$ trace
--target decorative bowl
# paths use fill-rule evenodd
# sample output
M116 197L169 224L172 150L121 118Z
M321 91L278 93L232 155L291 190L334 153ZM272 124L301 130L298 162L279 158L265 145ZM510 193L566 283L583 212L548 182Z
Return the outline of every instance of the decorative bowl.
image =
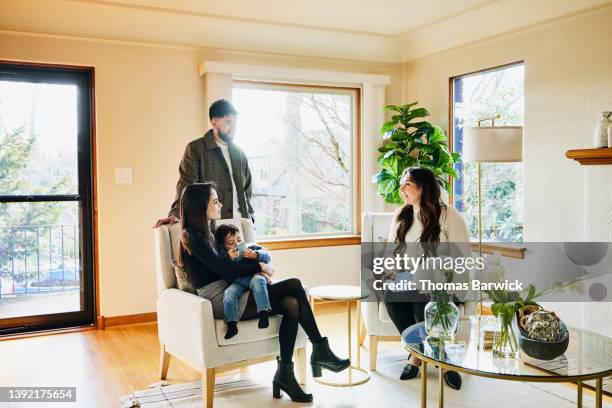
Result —
M569 341L569 332L565 324L560 319L560 332L557 340L549 342L536 340L529 337L524 329L519 324L519 344L522 351L530 357L541 360L551 360L565 353L568 347Z

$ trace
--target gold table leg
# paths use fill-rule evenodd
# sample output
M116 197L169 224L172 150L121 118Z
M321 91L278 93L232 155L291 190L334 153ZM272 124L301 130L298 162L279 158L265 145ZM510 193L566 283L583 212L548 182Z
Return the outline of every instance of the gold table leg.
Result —
M370 380L370 375L366 370L361 368L358 361L357 367L352 364L348 368L348 382L342 382L323 380L325 379L314 378L315 381L319 383L332 386L343 387L358 385L362 384ZM352 316L351 307L351 300L347 300L348 334L348 354L349 360L352 360L352 339L351 326L352 328L351 320ZM357 322L359 331L360 316L358 308ZM360 356L359 348L358 346L357 352L358 360ZM353 382L353 375L354 371L356 375L356 380Z
M349 376L349 384L352 384L352 360L351 339L351 304L350 300L348 301L347 301L348 323L348 357L350 362L351 360L351 366L350 364L348 368L349 372L348 374Z
M599 377L601 378L596 379L596 408L602 408L602 394L603 378Z
M360 346L359 341L361 337L361 320L360 305L360 301L358 300L356 301L357 311L357 362L356 366L360 369Z
M580 381L578 382L577 383L577 408L582 408L583 404L583 386L581 381Z
M422 360L421 365L421 408L426 408L427 404L427 362Z
M439 399L438 404L439 408L443 408L444 404L444 369L441 367L439 367Z

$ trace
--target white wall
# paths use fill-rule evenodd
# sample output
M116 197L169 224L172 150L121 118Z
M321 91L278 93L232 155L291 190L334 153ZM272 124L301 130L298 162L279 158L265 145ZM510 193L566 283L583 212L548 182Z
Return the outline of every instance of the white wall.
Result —
M187 143L203 134L208 119L203 80L198 74L198 64L206 60L263 65L391 75L391 86L387 88L385 103L399 103L401 89L401 67L396 64L367 63L335 59L301 58L248 53L228 52L190 47L147 46L115 41L89 40L0 33L0 60L10 60L95 66L97 130L97 150L101 316L113 316L155 312L156 293L154 267L152 224L159 218L165 216L174 197L179 163ZM277 251L272 254L281 276L297 276L310 286L325 283L358 282L359 264L359 246L350 246ZM114 172L115 167L133 167L134 184L115 185ZM369 148L361 155L371 157L377 153ZM381 140L379 135L365 134L364 138ZM363 183L369 183L371 174L363 174Z
M565 157L565 150L590 147L593 129L601 111L612 109L612 6L599 10L504 37L440 53L405 64L402 100L404 103L417 100L431 111L435 122L448 124L448 85L450 77L521 60L525 61L525 120L524 127L525 215L525 239L532 242L545 241L612 241L612 166L581 166ZM555 309L571 324L584 324L612 335L609 317L612 313L612 302L596 305L556 304Z

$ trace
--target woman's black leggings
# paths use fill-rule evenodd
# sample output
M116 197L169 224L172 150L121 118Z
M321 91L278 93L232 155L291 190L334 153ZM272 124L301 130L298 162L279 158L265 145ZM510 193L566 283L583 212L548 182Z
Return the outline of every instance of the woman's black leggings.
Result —
M424 309L427 302L415 301L409 301L407 302L385 302L389 316L397 328L400 334L408 327L420 322L424 321Z
M383 299L390 318L398 330L400 335L408 327L417 323L424 321L424 309L429 300L427 296L416 291L385 291Z
M298 324L300 324L312 342L317 342L323 340L317 326L314 316L303 287L300 280L295 277L268 285L268 291L272 315L282 315L282 320L279 332L279 337L281 361L291 363L298 329ZM257 308L252 294L250 294L248 300L246 308L241 320L249 320L257 317Z

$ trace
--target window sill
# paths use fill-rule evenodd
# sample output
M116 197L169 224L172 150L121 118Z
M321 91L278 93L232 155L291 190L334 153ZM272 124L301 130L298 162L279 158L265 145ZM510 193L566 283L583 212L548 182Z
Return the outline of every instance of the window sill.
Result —
M526 247L518 246L509 246L497 244L482 243L482 254L492 254L498 252L503 256L518 259L524 259L524 252L526 251ZM472 243L472 250L477 253L479 249L479 243Z
M307 248L352 245L359 245L361 242L361 237L358 235L349 235L345 236L319 237L277 240L261 241L257 241L267 249L272 250L297 249Z

